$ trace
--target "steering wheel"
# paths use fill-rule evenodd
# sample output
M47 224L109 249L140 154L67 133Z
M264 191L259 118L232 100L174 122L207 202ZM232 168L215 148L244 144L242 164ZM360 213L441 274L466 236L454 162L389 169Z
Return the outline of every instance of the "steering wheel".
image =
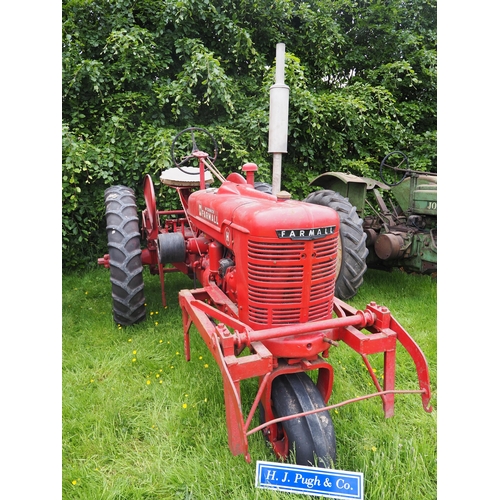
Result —
M387 185L392 187L397 185L401 183L407 177L410 172L409 166L409 162L407 156L403 153L399 151L393 151L385 156L381 163L380 168L380 177L383 182ZM391 181L392 180L397 179L393 182L388 182L384 176L383 172L384 168L392 170L395 173L391 173L392 177ZM405 168L400 168L403 163L405 163ZM401 173L403 173L402 177L398 178ZM399 157L402 156L402 159Z
M198 175L199 172L194 172L182 169L182 167L187 165L192 159L196 160L196 166L199 166L199 159L205 157L214 162L217 157L218 149L217 143L213 135L203 128L191 127L183 130L177 134L173 140L171 150L171 157L175 166L185 173L191 175ZM213 156L208 155L208 151L213 150Z

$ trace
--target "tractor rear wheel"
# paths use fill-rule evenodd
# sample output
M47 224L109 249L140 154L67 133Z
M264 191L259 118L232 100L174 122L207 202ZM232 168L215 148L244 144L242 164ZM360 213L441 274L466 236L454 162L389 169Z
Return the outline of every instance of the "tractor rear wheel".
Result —
M105 191L106 226L108 242L110 277L112 286L113 316L116 323L127 326L137 323L145 319L145 306L144 285L139 226L135 195L133 190L124 186L112 186Z
M271 184L263 182L254 182L254 188L259 191L262 192L269 194L272 194L272 188Z
M315 466L330 468L334 465L336 458L336 441L333 423L329 412L325 411L287 420L277 424L282 426L284 437L288 445L288 455L294 455L295 461L298 465ZM272 383L271 396L275 417L282 417L317 409L326 406L317 387L308 375L304 372L278 376Z
M363 281L363 276L367 269L366 261L368 254L368 250L366 246L366 235L363 229L363 221L358 215L354 206L344 197L335 191L327 190L321 190L312 193L305 198L304 202L330 207L338 213L340 220L340 234L338 248L335 296L342 300L347 300L355 296Z

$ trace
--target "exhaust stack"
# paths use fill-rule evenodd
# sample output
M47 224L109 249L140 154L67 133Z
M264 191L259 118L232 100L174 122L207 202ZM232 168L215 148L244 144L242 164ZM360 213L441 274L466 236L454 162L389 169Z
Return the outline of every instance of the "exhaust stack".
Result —
M285 43L278 43L276 46L276 68L275 83L270 89L269 133L268 144L268 152L273 154L272 194L276 195L281 189L281 178L282 154L287 152L288 120L289 92L289 88L284 82L285 52Z

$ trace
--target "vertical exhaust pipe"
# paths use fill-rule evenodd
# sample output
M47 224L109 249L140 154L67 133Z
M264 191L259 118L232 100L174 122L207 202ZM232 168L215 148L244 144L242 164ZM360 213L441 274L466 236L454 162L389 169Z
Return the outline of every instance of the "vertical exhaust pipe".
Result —
M275 84L270 87L270 95L269 127L268 152L273 154L272 194L276 195L281 189L282 154L287 152L288 122L289 92L289 87L284 83L285 53L285 43L278 43L276 46L276 67Z

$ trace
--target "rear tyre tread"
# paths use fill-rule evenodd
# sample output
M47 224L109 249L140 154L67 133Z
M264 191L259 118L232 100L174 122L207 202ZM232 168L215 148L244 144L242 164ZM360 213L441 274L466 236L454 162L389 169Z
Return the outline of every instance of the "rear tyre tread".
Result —
M146 315L145 306L142 254L140 243L139 221L135 199L133 190L125 186L112 186L105 191L106 219L106 227L108 238L108 246L110 270L110 279L112 287L113 315L115 322L124 326L129 326L144 320Z
M344 197L335 191L327 190L320 190L310 194L303 200L306 202L329 207L337 211L340 219L340 236L342 244L342 262L336 278L335 291L335 296L342 300L347 300L355 296L363 281L363 276L367 269L366 260L369 252L366 246L366 235L363 229L363 222L356 212L356 208L349 201L349 199Z
M263 182L254 182L254 189L256 189L258 191L263 192L268 194L272 194L272 188L271 184Z

